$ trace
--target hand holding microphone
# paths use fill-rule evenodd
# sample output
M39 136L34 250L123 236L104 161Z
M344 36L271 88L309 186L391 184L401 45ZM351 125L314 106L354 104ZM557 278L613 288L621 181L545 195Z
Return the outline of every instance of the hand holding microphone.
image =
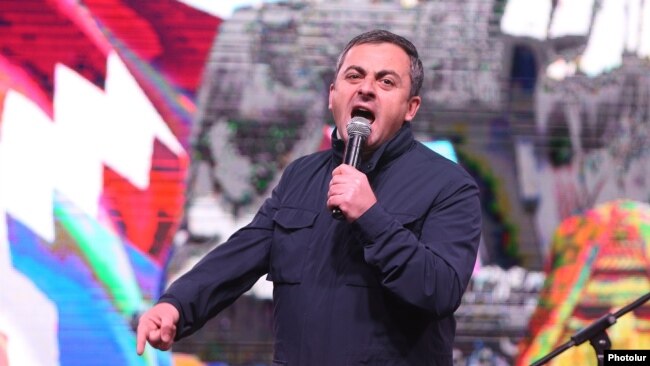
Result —
M354 168L339 166L333 172L333 176L328 194L328 206L332 207L332 216L337 219L342 219L346 217L353 220L357 218L359 213L355 212L354 208L361 208L363 212L373 204L376 200L365 175L357 170L359 166L361 152L364 144L371 132L370 123L368 119L356 116L352 118L346 127L348 139L343 157L343 163ZM339 204L348 204L359 200L362 202L361 206L351 204L349 213L347 209L344 216ZM372 203L367 208L363 203L367 204Z

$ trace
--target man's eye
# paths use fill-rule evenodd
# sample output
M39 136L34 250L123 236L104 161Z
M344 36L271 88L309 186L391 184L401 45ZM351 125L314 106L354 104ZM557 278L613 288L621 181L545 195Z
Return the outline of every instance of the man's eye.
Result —
M380 82L385 85L391 86L395 85L394 81L390 79L381 79Z
M361 76L358 74L349 74L345 77L348 79L359 79Z

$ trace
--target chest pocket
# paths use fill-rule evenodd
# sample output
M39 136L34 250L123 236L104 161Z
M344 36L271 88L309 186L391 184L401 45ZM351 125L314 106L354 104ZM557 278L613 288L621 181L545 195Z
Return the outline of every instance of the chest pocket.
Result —
M318 214L317 212L296 208L286 207L281 207L275 214L273 218L275 226L270 256L270 265L267 280L277 283L297 284L301 282L303 269L306 259L315 221Z

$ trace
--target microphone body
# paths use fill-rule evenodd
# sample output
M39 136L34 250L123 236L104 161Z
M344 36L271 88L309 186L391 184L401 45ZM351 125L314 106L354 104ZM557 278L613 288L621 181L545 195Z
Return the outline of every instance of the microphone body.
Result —
M347 142L343 157L343 163L352 166L356 169L359 168L361 153L365 141L371 132L370 123L368 119L361 117L353 117L348 123L346 128L348 135L348 142ZM338 207L335 207L332 211L332 216L336 219L343 219L344 215Z

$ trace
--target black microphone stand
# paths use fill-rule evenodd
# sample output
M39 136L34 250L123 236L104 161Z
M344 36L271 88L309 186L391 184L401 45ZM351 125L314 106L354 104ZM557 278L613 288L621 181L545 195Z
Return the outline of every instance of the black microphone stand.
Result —
M611 342L606 332L607 328L616 322L618 318L640 306L650 299L650 293L647 293L628 305L613 314L609 313L605 314L588 326L582 329L572 336L569 341L561 345L547 355L531 364L531 366L539 366L544 364L571 347L580 345L588 340L594 349L597 357L598 366L604 366L604 351L611 349Z

